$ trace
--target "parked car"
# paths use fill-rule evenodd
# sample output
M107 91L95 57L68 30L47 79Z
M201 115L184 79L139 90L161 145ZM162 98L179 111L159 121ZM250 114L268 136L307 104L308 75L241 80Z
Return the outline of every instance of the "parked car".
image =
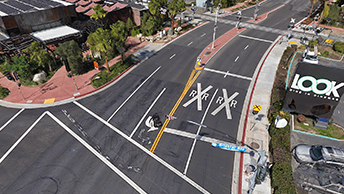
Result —
M308 145L300 144L302 145L297 145L292 151L292 153L295 159L300 163L313 163L322 162L332 164L330 163L344 165L344 150L334 147L325 146L319 145Z
M303 54L303 60L301 61L308 63L314 64L318 64L319 63L317 54L313 51L305 51Z

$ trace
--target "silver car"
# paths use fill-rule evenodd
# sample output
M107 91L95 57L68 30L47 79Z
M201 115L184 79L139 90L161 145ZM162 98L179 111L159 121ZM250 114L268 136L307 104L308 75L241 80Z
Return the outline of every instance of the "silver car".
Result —
M300 144L302 145L297 145L292 151L294 158L300 163L313 163L322 162L331 164L335 164L344 165L344 150L338 148L326 146L318 145L306 145Z

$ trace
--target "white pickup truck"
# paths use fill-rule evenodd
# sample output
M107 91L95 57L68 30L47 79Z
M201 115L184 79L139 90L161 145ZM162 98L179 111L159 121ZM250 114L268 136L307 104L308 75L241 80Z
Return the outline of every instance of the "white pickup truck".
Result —
M317 49L314 50L316 51L309 51L308 49L305 49L304 53L303 51L303 60L301 61L313 64L318 64L318 62Z

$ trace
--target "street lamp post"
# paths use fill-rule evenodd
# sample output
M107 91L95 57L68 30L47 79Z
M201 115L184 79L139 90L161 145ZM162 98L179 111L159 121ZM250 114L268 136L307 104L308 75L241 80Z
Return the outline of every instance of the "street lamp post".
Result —
M256 4L254 12L254 19L256 22L257 18L257 12L259 11L259 7L260 5L258 0L256 0Z
M217 24L217 19L221 5L220 2L217 7L215 21L214 27L213 40L212 45L212 49L214 49L215 36L216 32Z

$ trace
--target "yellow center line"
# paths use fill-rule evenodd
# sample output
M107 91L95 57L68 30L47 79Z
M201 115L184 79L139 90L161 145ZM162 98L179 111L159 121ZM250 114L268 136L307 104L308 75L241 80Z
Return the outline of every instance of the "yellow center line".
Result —
M183 91L180 97L174 106L169 115L172 116L175 112L177 108L186 94L187 92L191 87L194 82L197 78L201 72L202 71L198 71L196 75L194 77L195 70L193 70ZM166 128L170 120L168 119L166 119L157 136L150 150L153 154L155 150L157 146L157 145L160 140L165 128Z

